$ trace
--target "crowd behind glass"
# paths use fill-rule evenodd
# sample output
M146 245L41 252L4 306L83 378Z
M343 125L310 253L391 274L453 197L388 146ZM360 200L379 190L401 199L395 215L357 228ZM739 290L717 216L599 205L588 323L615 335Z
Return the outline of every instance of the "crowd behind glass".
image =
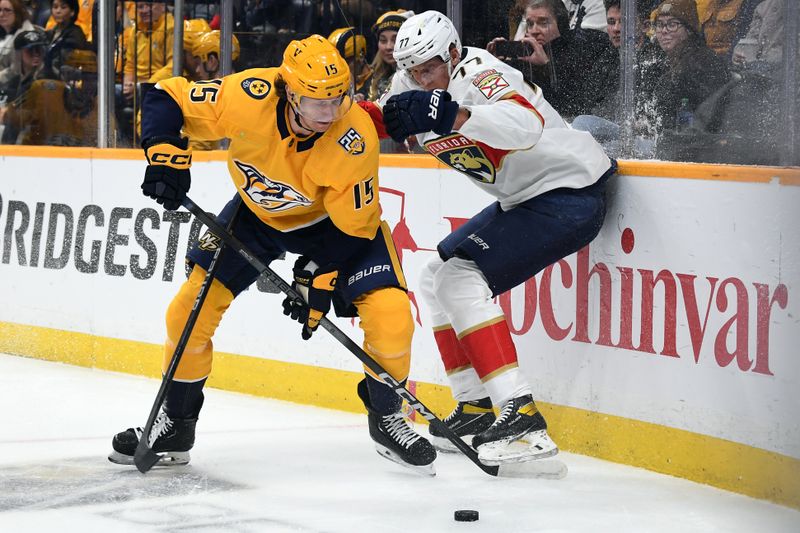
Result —
M484 48L516 67L575 128L591 132L611 155L624 158L767 165L800 165L796 142L798 86L798 8L796 0L487 0L440 1L324 0L233 0L233 40L224 41L221 30L221 3L184 1L182 26L176 27L172 1L115 1L114 52L114 97L109 106L111 146L130 147L139 144L139 108L142 97L153 84L174 74L173 47L176 33L182 41L182 55L178 60L184 76L196 81L213 79L223 74L223 48L230 49L234 70L278 65L287 42L315 33L328 37L351 62L357 99L376 100L390 83L395 67L391 52L398 27L408 15L430 9L459 14L463 44ZM3 144L96 146L98 126L98 6L95 0L0 0L0 134ZM413 143L397 144L390 140L382 142L383 152L419 151ZM218 149L219 143L198 144L195 149Z

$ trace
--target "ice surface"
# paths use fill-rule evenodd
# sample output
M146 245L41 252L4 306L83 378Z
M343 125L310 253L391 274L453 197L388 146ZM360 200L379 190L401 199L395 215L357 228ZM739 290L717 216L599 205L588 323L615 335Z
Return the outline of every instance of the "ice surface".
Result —
M144 422L159 384L153 380L0 354L0 532L76 531L85 532L191 532L576 532L800 532L800 512L687 481L568 453L558 455L569 466L569 476L560 480L501 479L489 477L459 455L439 455L436 478L423 478L377 456L366 431L366 417L208 389L190 465L171 469L157 468L145 475L106 461L113 433ZM471 523L454 522L452 513L458 509L478 509L481 520Z

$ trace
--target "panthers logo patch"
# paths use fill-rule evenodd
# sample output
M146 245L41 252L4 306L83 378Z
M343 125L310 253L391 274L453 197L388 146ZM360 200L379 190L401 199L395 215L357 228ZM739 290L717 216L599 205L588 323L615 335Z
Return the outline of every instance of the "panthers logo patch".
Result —
M365 149L365 142L362 136L357 131L352 128L350 128L343 136L338 139L338 143L351 155L358 155L363 153Z
M241 82L242 89L252 98L259 100L264 99L269 93L271 89L271 84L266 80L259 78L252 77L246 79Z
M496 178L496 170L494 165L479 146L459 133L440 138L426 143L425 147L427 151L448 166L467 175L478 182L490 184L494 183Z
M493 69L490 69L476 76L472 83L473 83L487 99L491 99L494 96L510 86L508 82L503 78L502 74Z
M235 164L246 178L243 190L251 200L267 211L274 212L283 211L297 207L309 207L312 202L297 190L286 184L272 180L260 172L252 165L235 160Z

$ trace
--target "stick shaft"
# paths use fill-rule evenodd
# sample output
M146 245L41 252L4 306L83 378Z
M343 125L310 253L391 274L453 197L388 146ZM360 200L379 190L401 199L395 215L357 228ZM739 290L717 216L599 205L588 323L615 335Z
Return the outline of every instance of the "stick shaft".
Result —
M485 465L479 461L477 453L459 437L440 419L418 399L395 379L376 361L332 322L327 317L323 317L319 324L325 329L368 368L376 374L413 408L424 417L473 462L482 470L490 475L498 476L498 467ZM285 294L295 300L305 303L303 297L269 267L261 261L240 241L208 214L187 197L182 205L204 224L228 246L237 252L243 257L260 273L264 275Z

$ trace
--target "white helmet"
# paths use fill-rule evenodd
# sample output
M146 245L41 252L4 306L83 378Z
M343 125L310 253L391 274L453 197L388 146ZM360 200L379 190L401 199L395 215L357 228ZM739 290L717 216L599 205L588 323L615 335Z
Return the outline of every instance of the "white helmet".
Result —
M461 48L461 43L457 32L451 20L440 12L430 10L411 17L403 23L397 34L393 54L399 68L404 70L420 64L434 57L439 57L446 63L450 64L450 57L449 50L451 45L455 45L460 54Z

